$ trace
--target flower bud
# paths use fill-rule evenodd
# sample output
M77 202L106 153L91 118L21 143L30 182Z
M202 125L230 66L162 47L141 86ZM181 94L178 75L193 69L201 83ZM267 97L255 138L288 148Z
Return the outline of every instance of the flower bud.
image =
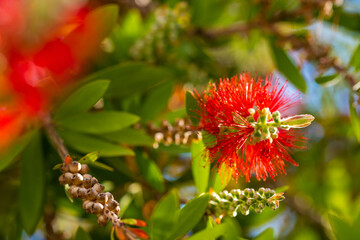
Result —
M72 179L72 183L75 185L81 185L83 181L83 176L81 174L77 173L75 173L74 175L73 173Z
M110 200L112 201L109 201L107 205L109 210L113 211L111 210L113 210L118 206L119 206L118 202L114 200Z
M108 219L104 214L99 214L101 215L98 215L97 223L102 226L106 226L109 220Z
M66 183L64 174L60 175L59 179L59 183L62 185L65 185Z
M87 211L85 212L90 213L92 212L92 208L94 203L95 202L89 201L85 204L85 207L83 204L83 208Z
M71 184L72 183L72 179L73 175L72 173L67 172L62 175L64 175L64 179L66 184Z
M92 187L91 183L92 179L92 177L87 177L85 178L84 176L83 182L83 186L86 188L91 188Z
M82 202L84 203L82 205L83 209L86 209L86 205L91 202L90 200L86 200Z
M69 190L69 192L72 196L74 198L78 198L78 191L79 187L72 185Z
M101 202L100 203L104 204L108 202L108 196L104 193L99 193L97 196L97 202Z
M82 187L80 187L77 192L78 197L82 199L85 198L86 198L87 194L87 189Z
M71 162L70 164L68 164L70 172L74 173L78 173L79 172L81 168L81 164L79 162L75 161Z
M283 125L292 128L303 128L309 126L314 119L315 119L312 115L308 114L304 114L300 115L297 115L286 118L281 120L281 127L283 127Z
M86 164L81 164L80 174L87 174L90 170L89 166Z
M96 183L93 187L94 190L100 193L102 193L103 192L105 187L102 185L98 183Z
M104 208L104 206L100 203L97 202L93 204L92 207L92 213L97 214L102 213Z
M66 173L64 172L69 172L69 164L65 164L65 163L61 165L60 170L61 172Z
M89 200L94 201L92 200L96 200L98 192L97 194L97 191L92 188L90 189L88 189L86 194L86 198Z

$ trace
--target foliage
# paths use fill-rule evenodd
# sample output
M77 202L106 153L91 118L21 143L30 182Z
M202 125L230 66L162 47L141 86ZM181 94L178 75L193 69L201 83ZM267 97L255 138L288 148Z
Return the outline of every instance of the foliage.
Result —
M45 128L44 117L48 112L52 116L51 124L74 160L91 166L91 174L113 194L121 209L119 215L136 235L153 239L311 239L357 239L360 227L360 159L360 121L358 107L360 100L360 85L358 81L360 66L359 24L360 12L358 1L210 0L183 1L177 0L119 1L115 4L103 4L107 1L57 1L15 0L0 2L0 181L3 191L0 210L0 239L27 239L26 235L46 239L94 239L125 238L120 228L98 226L95 216L85 212L79 199L70 202L58 180L60 174L52 169L61 168L61 153ZM282 84L288 79L290 97L300 93L304 102L293 111L283 113L289 124L302 124L299 119L289 117L303 111L316 117L313 124L300 134L307 140L307 151L290 151L290 155L299 166L285 165L287 174L275 177L258 182L255 175L233 179L223 164L218 170L215 157L209 158L204 149L213 147L218 141L213 134L202 130L202 140L195 126L199 126L202 110L193 91L203 92L209 82L218 84L220 78L232 76L243 72L252 72L264 78L271 73ZM301 115L306 123L310 121L310 115ZM284 192L285 201L278 205L283 196L280 192ZM249 188L260 189L255 194ZM236 214L239 210L249 215Z

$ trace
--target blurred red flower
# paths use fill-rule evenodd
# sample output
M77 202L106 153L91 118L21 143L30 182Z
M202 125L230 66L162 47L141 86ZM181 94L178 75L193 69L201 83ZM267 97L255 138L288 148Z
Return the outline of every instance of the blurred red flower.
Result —
M273 84L271 77L255 79L246 74L242 74L228 79L221 79L218 84L210 83L208 87L201 95L195 92L195 96L202 111L198 113L201 117L199 125L199 129L208 133L203 134L204 142L206 142L207 152L211 161L216 161L219 169L224 163L228 174L236 179L241 175L246 176L246 181L250 181L250 177L253 173L258 180L266 180L268 176L274 178L279 173L285 173L285 162L289 162L294 165L298 165L287 152L292 149L302 148L305 137L297 134L293 128L307 127L314 118L310 115L300 115L291 118L281 119L279 114L299 102L299 93L288 95L286 91L287 87L286 83L281 85L277 79ZM301 121L297 122L292 120L296 118Z

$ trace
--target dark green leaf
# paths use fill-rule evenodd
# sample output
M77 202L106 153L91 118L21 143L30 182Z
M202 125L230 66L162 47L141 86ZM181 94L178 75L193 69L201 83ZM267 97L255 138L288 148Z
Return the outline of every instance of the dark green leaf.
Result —
M6 168L9 164L11 164L18 154L22 152L29 142L33 137L35 135L36 131L32 131L25 134L25 135L21 137L13 143L5 153L4 152L0 153L0 171L1 171Z
M107 96L122 97L126 96L130 96L135 93L144 91L159 83L173 78L171 71L169 69L162 67L156 67L141 63L124 63L117 65L113 66L95 73L89 76L86 80L90 81L98 79L108 79L112 81L107 92Z
M56 112L55 117L56 119L60 119L68 116L72 116L79 113L84 112L91 108L104 94L110 84L110 80L99 80L84 85L77 90L68 97L60 106Z
M286 191L290 188L289 185L284 185L284 186L276 188L277 189L274 189L276 193L281 193Z
M44 189L45 185L44 166L42 151L41 140L41 136L37 131L23 153L22 160L21 179L20 192L19 196L20 210L20 214L23 226L27 234L30 236L33 234L42 215L44 204Z
M351 226L351 224L336 216L332 214L329 214L328 216L331 227L334 234L338 240L343 240L352 239L360 234L360 232L359 228L354 228L356 227Z
M205 148L205 147L202 141L198 141L193 141L191 147L192 167L192 171L196 187L197 187L199 193L202 193L206 191L208 186L209 175L210 171L210 163L204 152Z
M196 126L199 124L200 120L200 115L199 117L200 109L197 100L196 100L191 92L187 91L186 94L185 104L186 106L186 111L191 122Z
M114 141L115 142L128 144L134 146L152 146L154 142L154 139L152 138L143 131L130 128L127 128L122 130L110 133L103 134L102 137L110 141Z
M79 227L76 232L74 239L75 240L90 240L92 239L89 233L83 229L84 228Z
M93 136L81 134L76 132L68 131L59 131L60 136L64 139L65 144L66 144L79 151L79 152L86 153L92 152L99 151L101 156L107 157L118 156L131 156L135 154L132 150L106 141Z
M75 131L87 133L99 134L104 133L117 131L127 127L135 123L139 120L139 117L130 113L114 111L104 111L102 112L96 112L80 113L76 115L68 117L64 119L57 122L59 125Z
M180 210L178 220L176 224L172 230L169 238L167 239L175 239L186 234L189 231L197 224L204 215L204 213L208 204L209 198L210 198L209 194L203 194L198 197L194 199L189 202Z
M195 234L188 239L191 240L204 240L202 239L211 240L215 240L223 236L225 240L226 239L231 240L238 239L240 234L240 227L236 221L236 220L229 218L227 218L224 222L220 224L213 227L208 227L205 229Z
M353 53L353 54L349 63L350 66L354 67L354 68L356 71L360 69L360 43L358 46Z
M163 192L165 187L163 178L162 174L160 170L154 161L150 159L142 152L138 151L136 154L136 159L140 172L142 175L150 185L160 192Z
M280 72L296 87L302 92L306 92L307 86L306 87L306 82L299 70L295 65L288 55L284 49L280 48L272 41L271 40L270 45L272 50L274 62Z
M157 204L155 208L149 225L150 235L150 239L166 239L169 234L170 230L173 228L176 223L178 215L179 203L178 194L176 190L172 190L160 200Z
M350 94L349 108L350 114L350 118L352 126L353 133L355 136L358 142L360 143L360 120L358 115L357 114L354 104L354 100L352 94Z
M331 75L320 76L316 78L315 77L315 81L319 84L324 84L328 83L334 79L339 75L337 74L333 74Z
M61 163L57 164L52 168L52 170L56 170L60 169L63 164Z
M274 232L272 228L267 228L267 229L263 231L260 235L255 238L257 240L268 240L275 239L274 236Z
M147 98L146 98L141 111L141 121L145 123L149 120L153 119L160 113L164 110L168 103L168 101L173 91L174 84L173 81L169 81L151 90L151 91Z

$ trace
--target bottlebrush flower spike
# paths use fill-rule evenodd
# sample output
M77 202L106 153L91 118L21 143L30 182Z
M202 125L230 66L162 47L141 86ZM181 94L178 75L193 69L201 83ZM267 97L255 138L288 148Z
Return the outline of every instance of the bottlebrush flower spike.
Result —
M250 181L250 177L253 173L258 180L266 180L269 175L272 179L280 173L286 174L285 169L285 162L289 162L294 165L298 165L289 154L289 150L302 148L305 138L297 133L295 128L302 128L308 126L315 118L310 115L299 115L283 118L280 113L299 103L299 92L291 95L286 94L287 84L281 85L278 80L272 81L272 77L254 79L245 73L228 79L220 79L220 83L210 83L208 87L201 95L195 91L194 95L201 109L197 113L200 117L199 129L204 131L203 137L207 148L207 153L212 161L216 161L219 168L225 163L227 174L236 179L241 175L246 176L246 181Z

